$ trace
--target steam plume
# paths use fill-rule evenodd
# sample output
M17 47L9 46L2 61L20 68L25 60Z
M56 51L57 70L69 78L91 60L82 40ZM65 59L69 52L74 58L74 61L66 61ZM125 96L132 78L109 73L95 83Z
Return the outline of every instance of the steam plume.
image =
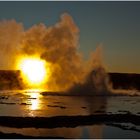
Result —
M15 62L17 54L17 52L18 52L20 48L19 49L20 41L22 36L23 28L21 23L18 23L14 20L12 20L8 21L4 20L0 22L0 68L5 70L6 69L14 69L15 65L16 62Z
M42 23L37 25L32 26L31 28L25 31L23 25L13 20L9 21L4 21L0 22L0 59L1 57L0 67L3 69L15 69L16 61L18 55L28 56L32 55L36 55L50 64L51 71L49 80L46 84L47 89L52 90L60 91L64 91L74 89L78 85L85 87L91 90L91 91L95 91L99 92L103 90L108 90L107 82L107 75L103 66L101 59L101 46L97 47L97 48L90 56L89 60L85 61L82 55L78 50L79 46L79 30L73 20L71 16L65 13L61 16L59 21L53 26L48 27Z

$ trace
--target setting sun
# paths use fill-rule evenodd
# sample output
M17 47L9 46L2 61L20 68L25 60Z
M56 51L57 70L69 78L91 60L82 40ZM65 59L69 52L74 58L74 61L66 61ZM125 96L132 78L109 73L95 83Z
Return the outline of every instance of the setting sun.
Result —
M46 67L45 63L46 65L45 61L37 58L25 58L21 60L20 64L20 68L24 77L28 82L29 84L34 85L39 85L43 83L46 79L47 73Z

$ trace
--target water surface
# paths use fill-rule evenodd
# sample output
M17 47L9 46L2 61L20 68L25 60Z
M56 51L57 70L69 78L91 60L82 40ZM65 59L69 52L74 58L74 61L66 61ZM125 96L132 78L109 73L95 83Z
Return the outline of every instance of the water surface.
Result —
M140 96L108 96L110 97L102 96L52 96L42 95L41 92L34 91L30 92L20 91L1 91L0 94L0 116L26 117L41 117L64 116L72 116L98 114L123 114L130 113L136 115L140 115L140 108L139 110L140 102ZM79 126L72 128L61 127L55 128L49 129L51 128L14 128L4 126L0 126L0 132L7 133L15 133L24 135L39 136L54 136L68 138L140 138L140 125L128 124L108 124L108 125L101 122L101 124L97 124L85 126ZM134 130L130 127L135 128Z

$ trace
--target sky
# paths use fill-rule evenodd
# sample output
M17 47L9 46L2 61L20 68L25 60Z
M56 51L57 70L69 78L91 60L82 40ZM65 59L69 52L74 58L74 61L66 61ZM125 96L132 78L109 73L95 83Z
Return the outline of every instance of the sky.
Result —
M57 1L53 2L49 1L33 1L29 2L25 1L21 2L22 1L16 2L4 2L0 1L0 21L5 19L9 20L10 19L14 19L18 22L22 22L26 30L35 24L43 23L48 26L55 24L60 18L60 15L66 12L72 16L76 24L80 30L80 42L79 51L83 52L85 59L88 58L90 52L96 50L97 44L101 43L103 51L103 61L106 67L109 72L117 72L140 73L140 54L139 56L140 50L140 1L134 1L136 2L130 1L107 1L87 1L89 2L83 1L68 1L70 2L62 1Z

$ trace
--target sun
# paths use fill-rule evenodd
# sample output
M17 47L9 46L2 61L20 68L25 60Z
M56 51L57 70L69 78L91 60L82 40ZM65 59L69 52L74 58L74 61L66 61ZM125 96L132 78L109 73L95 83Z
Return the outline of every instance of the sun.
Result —
M44 60L37 58L25 58L21 60L20 65L20 69L24 77L24 79L26 79L30 85L39 85L43 83L46 79L48 72L47 74L46 64Z
M26 76L27 76L30 81L30 82L35 83L40 83L43 79L45 75L46 71L45 72L44 62L40 60L28 59L24 60L23 61L22 66L22 70Z

